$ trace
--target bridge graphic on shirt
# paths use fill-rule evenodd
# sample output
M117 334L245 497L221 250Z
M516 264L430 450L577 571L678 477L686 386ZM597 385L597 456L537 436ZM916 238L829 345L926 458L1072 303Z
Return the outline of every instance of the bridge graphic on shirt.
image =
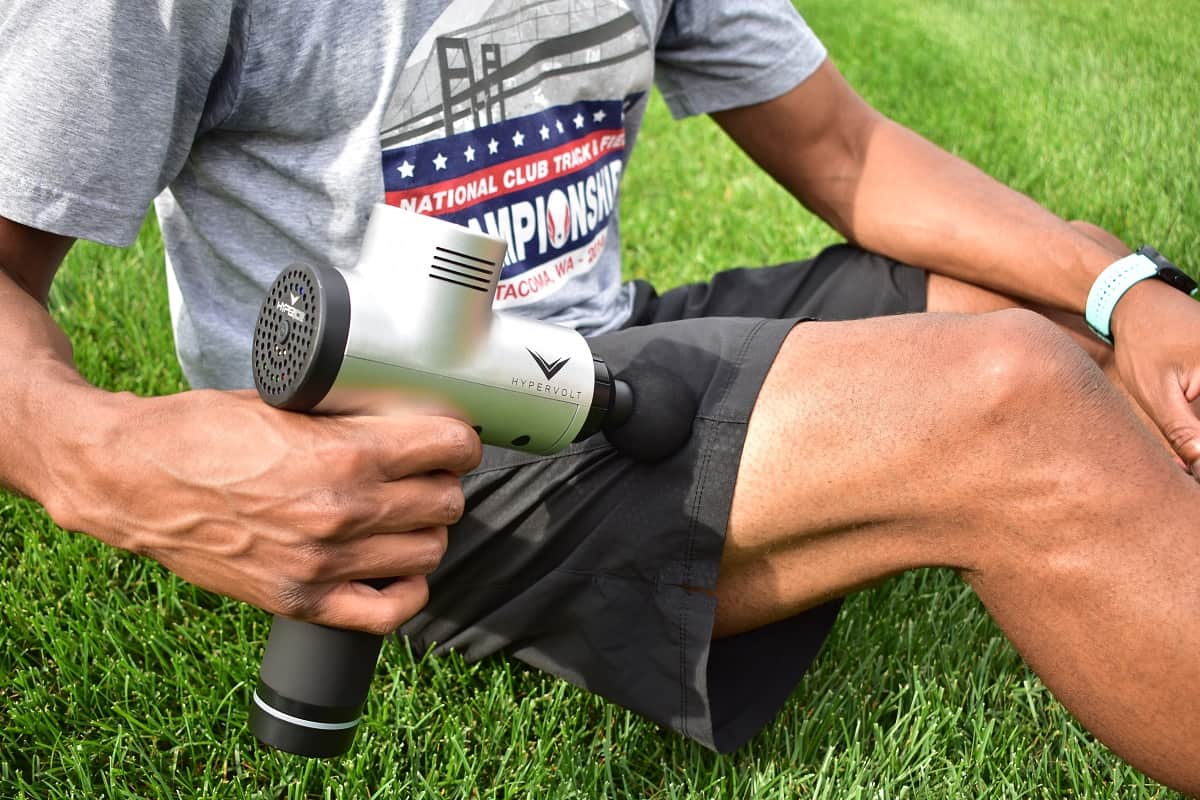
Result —
M380 143L386 148L421 140L431 135L451 136L457 130L491 124L506 119L506 101L531 94L548 81L582 72L604 72L640 56L649 58L650 48L636 18L624 4L606 0L587 2L559 0L522 3L511 0L497 0L484 11L484 19L436 36L431 50L425 58L407 68L386 115Z
M643 29L620 0L545 0L541 2L458 0L416 48L400 78L381 133L384 186L388 203L452 221L506 240L509 246L495 302L497 308L541 299L594 266L603 251L609 219L615 209L625 149L624 114L643 95L650 71L650 52Z

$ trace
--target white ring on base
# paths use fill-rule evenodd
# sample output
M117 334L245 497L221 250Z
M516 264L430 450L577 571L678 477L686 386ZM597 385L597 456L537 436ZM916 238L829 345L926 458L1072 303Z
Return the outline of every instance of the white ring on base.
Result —
M308 720L290 715L273 708L260 698L256 690L252 695L256 704L268 714L284 722L320 731L339 731L353 728L359 724L361 717L349 722L337 723L325 723Z

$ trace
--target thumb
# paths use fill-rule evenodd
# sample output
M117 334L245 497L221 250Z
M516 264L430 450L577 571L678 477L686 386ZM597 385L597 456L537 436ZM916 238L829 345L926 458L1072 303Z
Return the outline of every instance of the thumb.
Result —
M1162 404L1163 412L1159 417L1161 430L1172 448L1189 467L1193 475L1200 481L1200 422L1181 387L1172 387L1168 392Z

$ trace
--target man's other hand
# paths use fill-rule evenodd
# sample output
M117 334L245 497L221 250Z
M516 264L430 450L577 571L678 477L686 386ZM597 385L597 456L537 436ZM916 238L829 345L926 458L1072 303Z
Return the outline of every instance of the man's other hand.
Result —
M1193 405L1200 397L1200 302L1158 280L1145 280L1132 287L1121 299L1114 310L1112 322L1116 362L1122 378L1129 390L1159 427L1171 446L1196 478L1200 481L1200 420Z

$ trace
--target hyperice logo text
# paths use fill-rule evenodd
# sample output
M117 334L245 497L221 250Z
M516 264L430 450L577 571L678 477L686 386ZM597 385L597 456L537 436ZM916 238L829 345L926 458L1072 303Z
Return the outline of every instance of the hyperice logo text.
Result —
M306 313L296 308L294 304L298 302L300 298L295 295L291 295L292 305L279 300L275 308L281 313L300 323L306 322Z

